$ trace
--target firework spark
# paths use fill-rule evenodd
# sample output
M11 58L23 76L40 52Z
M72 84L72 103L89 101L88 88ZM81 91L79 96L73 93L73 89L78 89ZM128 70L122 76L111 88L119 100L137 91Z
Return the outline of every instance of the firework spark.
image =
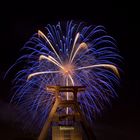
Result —
M121 60L115 41L111 36L108 36L103 26L84 26L84 23L76 24L71 21L67 23L66 28L62 28L59 22L56 26L47 25L46 30L44 33L40 30L30 38L23 48L30 52L24 55L16 61L17 63L24 60L28 63L27 67L18 72L15 81L15 86L16 92L12 99L12 102L16 102L18 104L23 105L27 112L31 112L32 116L32 120L40 122L41 127L47 117L51 107L56 97L46 91L46 85L58 85L67 86L86 85L86 93L78 95L78 101L80 102L80 106L87 119L91 121L95 119L96 115L101 114L105 106L106 105L111 103L111 99L117 96L115 89L119 84L119 75L118 66ZM66 93L66 99L69 100L69 93ZM68 108L67 111L68 114Z

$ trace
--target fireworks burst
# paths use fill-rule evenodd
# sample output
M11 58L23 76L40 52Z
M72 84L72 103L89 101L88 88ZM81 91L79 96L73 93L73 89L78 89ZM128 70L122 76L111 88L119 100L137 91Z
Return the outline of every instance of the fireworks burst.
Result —
M55 99L55 96L46 90L46 86L49 85L74 86L78 85L78 86L82 85L86 86L86 90L84 94L78 95L78 99L81 108L87 119L87 120L92 121L97 115L102 113L103 110L106 105L110 105L111 99L117 96L115 89L115 87L119 85L119 77L118 66L121 60L115 41L111 36L108 36L103 26L85 26L84 23L76 24L71 21L66 23L66 28L62 28L59 22L56 26L47 25L44 32L40 31L40 30L31 37L28 42L24 45L23 49L27 51L27 53L18 59L16 63L22 62L23 61L27 63L23 69L17 73L15 80L15 88L16 90L11 102L21 105L25 109L27 113L31 112L32 116L31 120L35 122L39 122L40 126L41 126L47 118L49 112ZM68 93L65 94L68 101L71 95Z

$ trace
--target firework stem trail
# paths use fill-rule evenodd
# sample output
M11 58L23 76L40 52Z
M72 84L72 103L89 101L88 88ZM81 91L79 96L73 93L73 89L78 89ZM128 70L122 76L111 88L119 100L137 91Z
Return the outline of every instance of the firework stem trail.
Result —
M75 37L74 41L70 55L70 59L69 59L71 62L71 58L73 54L73 52L76 46L77 41L80 35L80 33L77 33Z
M43 55L40 55L40 56L39 60L46 59L55 64L59 67L63 69L62 65L55 59L53 57L49 56L48 57Z
M95 65L91 65L83 67L80 67L74 70L79 70L92 68L103 67L108 68L112 70L113 70L114 73L119 77L120 77L117 67L113 65L109 64L99 64Z
M61 64L62 62L59 55L58 54L49 40L42 31L38 30L38 35L45 39L49 44L58 58L60 60Z
M74 85L74 81L71 75L70 74L68 75L71 81L73 87Z
M69 94L70 93L66 92L66 100L69 100ZM69 86L68 77L66 77L66 86ZM69 112L69 108L67 106L66 110L66 114L70 113Z
M87 48L87 44L83 42L78 46L78 47L74 53L74 54L71 60L71 64L73 61L73 60L78 52L81 48Z
M27 80L28 80L33 77L39 75L46 74L59 73L59 71L44 71L42 72L36 72L29 75L28 76Z

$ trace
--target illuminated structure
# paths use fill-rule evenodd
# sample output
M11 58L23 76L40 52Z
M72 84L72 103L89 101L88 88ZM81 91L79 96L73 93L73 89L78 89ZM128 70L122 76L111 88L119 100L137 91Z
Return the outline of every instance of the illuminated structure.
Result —
M54 104L42 130L38 140L44 140L47 138L48 130L50 126L51 122L55 121L59 123L64 120L68 123L72 121L73 122L70 127L69 124L67 126L53 127L52 140L63 140L65 136L66 138L72 140L82 140L82 133L80 133L80 127L78 132L78 126L76 126L73 124L77 121L79 121L83 126L84 130L88 137L88 140L94 140L94 136L92 130L86 120L78 104L77 99L77 93L80 92L85 91L85 87L79 86L48 86L47 89L49 91L55 93L56 99L55 103ZM59 110L57 113L57 109L62 109L64 108L68 108L73 110L72 113L68 114L64 113L59 114ZM72 93L72 98L68 100L63 98L62 97L64 93L68 92L66 93ZM66 136L64 135L66 130L66 132L69 132Z

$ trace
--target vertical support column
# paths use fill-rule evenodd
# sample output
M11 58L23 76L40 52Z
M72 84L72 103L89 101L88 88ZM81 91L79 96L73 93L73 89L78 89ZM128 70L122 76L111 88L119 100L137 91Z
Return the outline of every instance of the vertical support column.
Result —
M46 140L48 132L49 127L52 121L53 117L56 112L57 108L59 104L58 91L56 93L56 100L52 108L50 113L49 114L48 118L45 123L43 127L39 136L38 140Z
M39 137L38 140L46 140L48 132L48 130L52 121L53 121L53 115L54 117L57 109L57 108L61 106L62 105L66 107L70 106L75 108L75 112L78 113L79 113L80 117L80 121L83 126L85 131L87 135L89 140L95 140L95 138L92 128L88 124L78 104L77 99L77 93L80 91L84 91L84 89L79 89L82 87L70 86L65 86L67 87L59 86L50 86L50 89L55 93L56 99L56 100L50 112L47 120L44 125ZM59 96L59 92L73 92L73 100L71 101L61 101Z
M95 136L91 127L88 125L86 120L78 104L79 103L75 103L75 108L78 112L80 114L81 120L81 124L83 124L84 130L85 130L89 140L95 140Z

